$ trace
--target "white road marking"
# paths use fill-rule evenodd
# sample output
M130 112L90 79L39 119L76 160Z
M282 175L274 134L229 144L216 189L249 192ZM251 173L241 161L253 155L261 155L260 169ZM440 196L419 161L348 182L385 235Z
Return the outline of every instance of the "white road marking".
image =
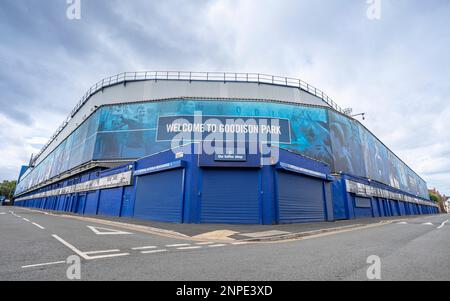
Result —
M213 245L209 245L208 247L214 248L217 247L223 247L227 245L225 244L217 244Z
M114 249L112 250L93 251L85 252L83 253L87 255L98 254L111 253L116 252L120 252L120 250L118 249Z
M53 262L45 263L30 265L22 266L21 268L25 269L28 268L44 266L60 264L66 263L66 261L56 261L58 262Z
M22 219L28 222L29 222L31 221L25 218Z
M215 242L199 242L201 243L196 243L196 245L208 245L215 244Z
M143 251L140 252L143 254L151 254L165 252L168 250L166 249L159 249L159 250Z
M423 223L422 225L434 226L433 225L433 223L429 222L427 223Z
M34 222L31 223L42 230L45 230L45 228L38 224Z
M151 249L155 249L158 247L154 246L144 246L142 247L136 247L131 249L134 250L144 250Z
M437 229L440 229L444 227L449 221L450 220L447 220L443 222Z
M230 244L234 245L241 245L250 244L247 242L235 242Z
M85 260L89 260L107 258L131 255L128 253L123 253L113 254L94 256L88 256L88 253L90 253L94 252L98 254L105 251L101 251L83 252L81 251L74 246L64 240L58 236L54 234L52 236L63 244Z
M169 245L166 245L166 247L181 247L190 246L190 244L173 244Z
M84 253L58 236L54 234L52 236L64 245L70 249L78 255L86 260L89 260L89 256L88 256Z
M108 258L124 256L127 256L131 254L129 253L119 253L115 254L104 255L94 256L89 256L88 259L89 260L99 259Z
M184 250L199 249L203 247L201 246L193 246L189 247L182 247L176 248L179 250Z
M99 235L128 235L133 233L123 231L106 228L101 227L87 226L90 229L96 234ZM98 231L100 230L107 230L105 231Z
M405 222L399 222L396 224L401 225L405 225L409 223Z
M0 212L0 215L5 215L7 213L3 212Z

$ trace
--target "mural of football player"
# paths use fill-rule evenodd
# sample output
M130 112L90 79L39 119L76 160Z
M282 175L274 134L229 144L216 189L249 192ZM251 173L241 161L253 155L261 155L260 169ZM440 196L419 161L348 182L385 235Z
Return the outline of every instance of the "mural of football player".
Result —
M355 175L364 177L366 175L364 161L362 154L361 140L358 128L346 117L342 116L338 113L330 112L329 114L330 134L334 160L334 168L336 172L346 172Z
M319 109L303 108L305 109L295 109L290 119L292 132L291 131L292 146L301 151L302 154L330 164L332 163L331 144L325 110Z

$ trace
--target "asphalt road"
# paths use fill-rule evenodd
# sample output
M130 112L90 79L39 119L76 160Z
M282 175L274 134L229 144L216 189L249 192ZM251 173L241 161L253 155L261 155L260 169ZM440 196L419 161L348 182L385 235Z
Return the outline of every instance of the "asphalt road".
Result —
M375 255L380 258L381 280L450 280L450 232L449 215L429 216L409 219L402 223L396 223L284 242L239 244L192 240L188 238L170 237L140 232L115 226L108 226L91 221L50 215L19 208L0 207L0 280L68 280L66 273L73 263L67 264L65 259L74 254L81 258L80 272L81 280L257 280L367 280L368 256Z

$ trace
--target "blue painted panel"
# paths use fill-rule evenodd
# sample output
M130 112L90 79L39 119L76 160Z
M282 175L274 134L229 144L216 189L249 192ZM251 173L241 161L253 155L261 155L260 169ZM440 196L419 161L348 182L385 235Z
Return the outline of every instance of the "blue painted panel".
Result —
M259 169L204 169L202 176L201 208L200 217L201 222L206 223L254 224L262 223L260 212L259 189Z
M58 197L57 198L56 196L52 198L52 203L51 207L52 205L51 209L53 210L57 210L56 207L57 209Z
M285 172L278 172L278 207L279 223L296 223L322 221L326 219L324 205L323 180Z
M72 195L68 195L66 199L67 199L67 203L66 210L64 211L68 212L72 212L73 208L74 199Z
M393 200L389 200L391 209L392 211L392 215L395 216L399 216L400 214L398 202Z
M373 217L380 217L379 207L378 206L378 202L376 198L372 198L371 203L372 201L372 207Z
M184 169L176 169L163 172L137 177L136 198L135 202L134 217L140 219L182 223L183 205L183 199L184 183L183 179Z
M371 208L372 204L371 203L371 198L360 197L356 196L355 199L355 207L360 208Z
M399 204L400 214L401 216L405 216L406 215L405 204L405 203L400 201Z
M386 216L392 216L392 212L391 205L389 201L390 200L384 199L383 200Z
M98 215L111 216L120 216L121 209L122 197L123 187L108 189L101 190L100 195L98 207Z
M135 197L134 191L135 187L133 186L127 186L129 187L124 187L124 191L122 201L122 207L121 216L130 218L133 217L134 203L134 195Z
M55 210L58 211L63 211L64 206L65 196L58 196L57 199L57 205Z
M356 196L354 197L355 217L357 218L361 218L372 217L373 215L371 204L371 199L367 198L364 198Z
M384 214L384 210L381 199L380 198L376 198L377 202L376 202L379 214L380 217L386 216Z
M86 201L86 194L79 194L78 197L76 209L76 213L79 214L84 214L85 207Z
M88 193L86 198L85 213L87 215L97 215L98 201L98 192L92 192Z

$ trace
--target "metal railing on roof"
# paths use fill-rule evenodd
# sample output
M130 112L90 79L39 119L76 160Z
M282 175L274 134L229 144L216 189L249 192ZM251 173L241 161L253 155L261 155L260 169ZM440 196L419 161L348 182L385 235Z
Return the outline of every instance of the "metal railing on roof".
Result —
M200 72L178 71L139 71L137 72L126 72L105 78L96 83L88 90L68 116L58 128L48 141L34 158L35 162L67 125L68 123L83 106L92 95L101 90L107 87L123 83L137 81L146 81L150 80L159 81L163 80L194 81L227 82L237 82L267 84L297 88L319 97L333 109L344 114L347 113L322 91L311 85L299 79L264 74L252 73L238 73L216 72Z

